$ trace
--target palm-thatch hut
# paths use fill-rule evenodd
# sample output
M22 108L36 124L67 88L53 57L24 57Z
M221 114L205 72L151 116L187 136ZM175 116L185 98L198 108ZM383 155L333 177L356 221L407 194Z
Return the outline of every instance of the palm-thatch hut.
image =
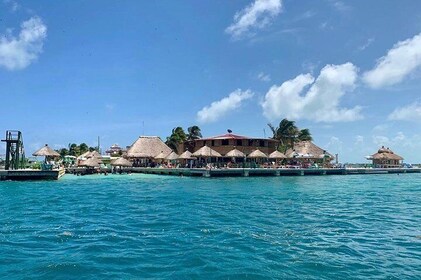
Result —
M195 159L197 158L193 157L191 152L187 150L186 151L182 153L179 157L179 159L187 160L191 159Z
M288 149L285 154L287 157L304 165L304 166L313 164L314 163L325 165L329 163L334 159L334 156L323 149L319 147L310 141L303 141L294 143L294 149Z
M226 152L225 157L238 158L244 158L245 156L245 154L239 150L235 148L233 149L227 153Z
M173 151L157 136L140 136L130 147L127 151L127 157L134 159L134 166L141 166L150 164L155 157L159 155L161 152L166 155L168 155Z
M278 151L275 151L273 152L270 154L269 153L269 158L274 159L284 159L288 157L284 154Z
M163 161L161 160L167 159L165 158L169 155L167 152L167 154L162 151L160 151L162 152L158 154L158 155L153 158L158 161Z
M48 144L45 144L45 146L33 153L33 156L37 156L54 157L60 157L60 154L49 147Z
M173 160L177 160L179 158L178 154L174 153L176 152L171 152L165 159L170 161Z
M192 154L193 156L198 157L206 158L217 157L222 157L221 154L207 146L204 146Z
M83 161L83 162L78 165L83 166L91 168L100 167L101 161L101 160L95 157L92 157L88 159Z
M264 153L258 149L255 150L247 156L249 157L247 158L255 158L253 159L262 158L268 158L268 156Z
M400 156L396 154L391 150L383 146L378 150L379 151L368 158L372 160L374 166L380 168L392 168L401 167L403 158Z
M113 166L127 167L131 167L132 165L132 163L128 160L122 157L121 157L111 162L112 167Z

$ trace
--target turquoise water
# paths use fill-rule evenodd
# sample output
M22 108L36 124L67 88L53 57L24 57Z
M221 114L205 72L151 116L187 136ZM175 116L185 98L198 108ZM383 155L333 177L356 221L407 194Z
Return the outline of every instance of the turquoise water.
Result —
M241 178L220 178L210 179L132 174L103 176L97 175L79 177L68 174L59 181L43 182L0 182L0 279L283 279L421 279L421 174L299 177Z

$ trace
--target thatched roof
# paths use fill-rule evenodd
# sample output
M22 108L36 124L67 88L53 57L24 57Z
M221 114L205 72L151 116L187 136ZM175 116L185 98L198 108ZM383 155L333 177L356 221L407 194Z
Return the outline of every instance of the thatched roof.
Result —
M294 144L294 149L288 149L285 154L288 158L295 158L299 157L306 158L322 158L326 156L326 155L330 156L328 157L332 159L335 157L333 155L327 152L310 141L302 141Z
M161 159L161 160L166 158L169 154L168 153L164 153L162 150L158 155L153 158L157 159Z
M176 152L172 152L164 159L169 160L175 160L179 158L178 154L174 153Z
M120 166L131 167L132 165L132 163L128 160L124 158L121 157L115 160L110 164L113 166Z
M245 154L237 149L234 149L230 151L226 154L225 153L225 157L243 158L245 157Z
M171 153L172 150L157 136L140 136L131 146L127 151L127 156L134 158L154 158L162 152L167 155Z
M60 157L60 154L55 151L48 146L48 144L44 144L46 145L37 151L33 153L33 156L45 156L56 157Z
M179 159L195 159L195 157L193 157L191 152L187 150L188 151L183 152L179 157Z
M101 158L101 154L97 151L95 150L91 152L89 151L88 151L82 154L77 158L79 159L88 159L93 157L100 158Z
M92 157L88 159L79 164L80 166L93 167L99 167L101 162L98 158L94 157Z
M282 153L278 151L276 151L272 152L269 156L269 158L276 159L283 159L287 158L286 155L285 155Z
M204 146L192 154L193 156L200 157L222 157L221 154L207 146Z
M268 156L264 153L262 152L258 149L255 150L247 156L250 158L267 158Z
M400 156L396 154L391 150L388 148L386 149L383 145L378 151L375 155L374 153L370 158L371 159L382 160L380 159L387 160L402 160L404 159Z

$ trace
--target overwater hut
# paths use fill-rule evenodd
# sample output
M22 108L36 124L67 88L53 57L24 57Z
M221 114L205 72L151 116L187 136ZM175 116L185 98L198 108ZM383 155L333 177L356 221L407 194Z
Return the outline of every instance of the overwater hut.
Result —
M169 155L168 153L164 153L162 150L161 153L160 153L156 156L154 158L156 161L161 162L165 159L167 159L165 158Z
M116 168L119 167L119 172L121 175L122 169L122 167L130 167L132 166L132 162L122 157L120 157L115 160L111 162L111 166L115 167ZM114 171L115 173L116 169L114 169L113 173Z
M313 164L319 164L324 166L330 163L334 158L334 156L310 141L303 141L294 143L294 149L288 149L285 154L290 160L290 161L295 162L307 167Z
M180 160L182 164L186 167L190 167L191 168L193 164L193 160L194 160L197 158L191 155L193 154L189 151L187 150L181 154L178 159Z
M161 153L161 152L167 155L169 155L172 151L159 137L155 136L140 136L130 147L127 151L127 157L132 158L134 162L134 166L146 166L152 163L153 159Z
M33 156L43 156L45 157L43 165L40 167L44 170L49 170L53 169L55 164L55 160L59 158L60 156L60 154L49 147L48 144L45 144L45 146L33 153Z
M375 167L382 168L394 168L401 167L403 158L400 156L396 154L391 150L382 146L378 151L378 152L370 156L368 159L372 160L372 162Z
M197 157L199 161L198 167L199 165L200 167L203 163L214 162L213 160L214 158L216 163L218 157L219 158L223 156L218 152L207 146L204 146L192 154L192 156Z
M274 159L275 161L275 165L279 166L282 160L286 159L287 157L287 156L279 151L275 151L270 154L269 155L269 159Z
M173 161L178 159L179 157L179 155L174 152L171 152L165 159L169 161Z

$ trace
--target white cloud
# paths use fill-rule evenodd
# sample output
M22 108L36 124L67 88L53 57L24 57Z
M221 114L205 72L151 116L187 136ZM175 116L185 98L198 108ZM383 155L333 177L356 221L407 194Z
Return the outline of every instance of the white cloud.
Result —
M396 84L400 82L415 70L421 66L421 33L412 38L399 42L393 46L393 48L389 50L387 54L378 60L377 64L374 69L364 73L364 80L371 88L379 88Z
M347 63L340 65L326 65L321 71L316 80L311 74L302 74L291 80L285 82L279 86L275 85L271 87L265 96L262 106L264 116L271 121L286 117L294 120L305 119L320 122L329 122L354 121L362 118L361 113L361 107L357 106L351 109L340 107L340 99L345 93L354 89L357 77L357 68L351 63ZM308 88L304 94L305 88Z
M214 122L218 120L226 115L230 112L240 107L243 101L252 98L254 94L250 90L242 91L239 88L235 91L230 93L229 96L217 101L211 103L210 106L206 106L200 110L197 114L197 120L202 123L207 123Z
M47 35L47 28L39 17L33 17L28 20L23 22L21 25L21 30L18 37L15 37L9 34L0 36L0 66L2 66L9 70L16 70L23 69L29 65L35 60L37 59L42 50L44 41Z
M421 121L421 102L415 102L407 106L401 107L396 108L388 117L389 120L410 121Z
M11 0L4 0L3 3L10 6L10 8L12 12L16 12L20 7L19 3L15 2L17 1Z
M268 25L274 17L280 13L282 8L282 0L256 0L251 4L235 14L234 21L230 26L225 29L225 32L231 35L234 39L238 39L249 32L253 29L261 29Z
M335 0L330 0L331 5L337 10L341 12L345 12L351 10L352 8L344 3L343 1Z
M343 143L338 137L332 136L329 141L326 145L327 150L328 150L332 153L337 153L341 154L343 150L342 147L343 147Z
M375 40L374 38L369 38L364 44L358 47L359 50L362 51L369 47Z
M271 80L270 75L266 74L262 72L260 72L257 77L260 81L269 82Z

